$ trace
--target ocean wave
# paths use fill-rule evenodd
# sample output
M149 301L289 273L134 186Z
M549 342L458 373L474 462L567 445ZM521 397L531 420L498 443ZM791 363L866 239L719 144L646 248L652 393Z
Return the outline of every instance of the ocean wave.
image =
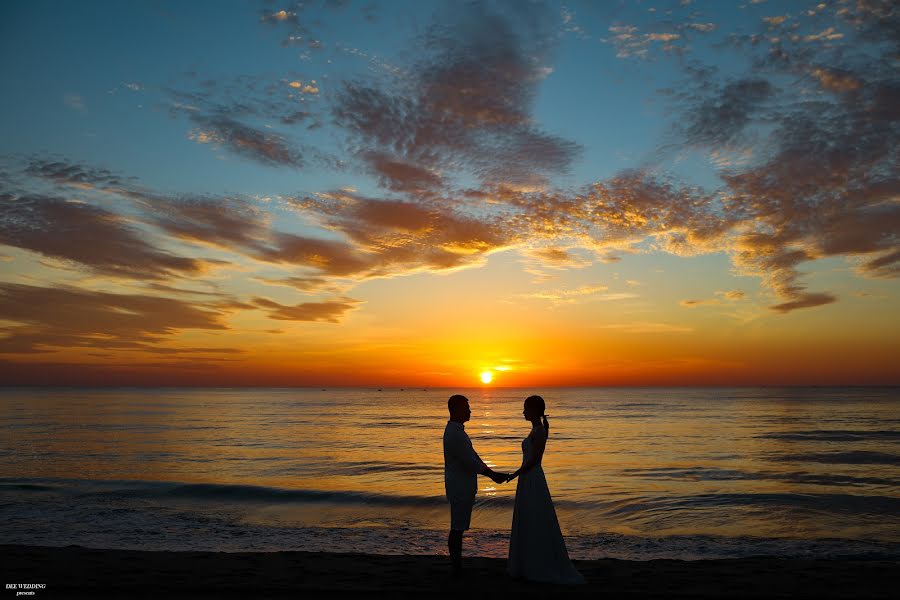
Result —
M774 432L753 436L761 438L796 441L843 441L892 440L900 441L900 431L892 430L810 430L806 431Z
M29 483L7 482L0 482L0 491L12 490L31 491L54 491L57 489L55 486Z
M165 511L135 512L127 511L104 514L101 528L92 524L98 515L92 507L75 506L76 514L55 506L34 506L27 518L8 522L0 534L0 543L57 546L76 544L88 547L172 551L204 550L221 552L274 551L312 551L384 554L436 554L446 547L446 530L438 527L412 527L401 518L365 525L370 519L357 520L357 526L286 526L277 522L251 522L221 513L210 515ZM566 543L570 557L574 559L612 558L634 560L675 559L688 560L734 558L756 556L775 556L795 558L893 560L900 558L900 542L832 536L816 538L694 534L666 535L654 534L628 534L604 531L586 534L567 532ZM477 529L466 541L466 555L505 558L508 553L509 527L477 527L477 518L472 521Z
M82 496L126 497L130 498L161 499L170 498L248 502L265 502L282 503L287 502L380 505L389 506L437 506L446 504L446 496L415 496L391 495L352 491L335 491L283 488L237 484L164 482L160 481L112 480L88 480L47 478L53 485L28 481L0 480L0 489L16 489L24 491L54 491Z
M174 499L246 503L324 503L328 504L420 508L444 507L448 503L444 495L393 495L358 491L295 489L239 484L197 483L123 480L79 480L69 479L17 480L0 477L0 489L28 492L50 491L87 497L157 499L161 500ZM554 497L554 505L561 510L587 511L596 516L654 515L660 512L690 512L694 510L720 509L724 511L736 507L745 507L763 510L776 507L844 514L876 514L893 517L900 515L900 497L875 495L775 493L709 493L689 495L638 495L610 500L604 499L580 500ZM514 505L515 496L498 496L481 493L475 497L476 507L482 509L509 509Z
M660 417L660 414L642 413L635 413L631 414L622 414L616 415L616 419L634 419L647 418L651 419Z
M900 515L900 498L888 496L838 494L759 493L712 493L687 496L661 496L619 500L611 503L605 512L611 515L624 516L633 513L638 520L663 512L683 512L695 509L713 509L726 511L730 509L742 507L764 511L777 507L782 509L812 511L853 515L875 515L894 518Z
M331 463L323 466L323 470L339 473L345 475L361 475L384 472L389 473L422 472L443 473L443 466L435 464L416 463L382 462L345 461L341 462Z
M639 468L623 469L622 473L639 476L643 478L665 480L726 481L783 481L793 483L832 486L852 486L883 485L900 487L900 480L875 477L860 477L845 475L822 473L758 471L747 471L732 469L722 469L702 467L685 468Z
M199 483L187 483L183 484L159 484L136 491L139 495L172 497L190 499L202 499L234 501L287 502L379 505L384 506L436 506L446 504L446 498L442 496L410 496L388 495L365 492L347 491L330 491L303 489L292 489L247 485Z
M850 451L846 452L806 453L769 455L766 460L777 462L839 464L859 464L900 465L900 455L873 451Z

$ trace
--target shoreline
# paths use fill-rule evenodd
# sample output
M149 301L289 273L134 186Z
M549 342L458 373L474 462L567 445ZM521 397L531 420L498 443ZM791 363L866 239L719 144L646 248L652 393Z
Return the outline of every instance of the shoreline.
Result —
M448 556L345 554L297 551L273 552L186 552L98 549L75 546L58 547L15 545L0 545L0 563L3 567L4 583L46 584L46 588L35 590L34 598L128 597L141 598L264 598L357 596L370 593L390 593L392 597L496 596L501 593L563 597L595 597L599 594L636 598L713 598L717 597L760 598L810 596L822 598L890 598L900 585L900 561L878 560L815 560L766 557L692 561L670 560L631 561L614 559L572 561L588 580L588 585L570 587L517 581L508 577L504 558L464 557L465 576L460 580L450 578ZM16 590L3 589L6 598L16 597Z

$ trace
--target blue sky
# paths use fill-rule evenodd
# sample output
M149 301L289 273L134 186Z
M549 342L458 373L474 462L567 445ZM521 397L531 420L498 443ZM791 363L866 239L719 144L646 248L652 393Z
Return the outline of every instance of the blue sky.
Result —
M415 52L414 41L434 13L459 11L451 4L442 8L426 3L388 3L375 11L377 22L366 22L357 7L313 9L310 20L327 19L321 30L330 37L322 50L283 46L284 29L259 24L260 7L248 2L130 3L29 2L8 4L4 69L16 83L3 98L2 122L9 146L23 152L76 153L85 160L137 174L153 187L188 192L282 193L299 189L307 192L347 183L347 173L328 174L319 168L287 173L233 160L224 174L213 153L188 141L183 118L171 118L164 89L189 90L198 80L212 79L225 86L243 76L271 84L292 74L317 82L321 94L304 99L319 106L344 79L385 75L381 62L401 64ZM679 82L678 58L656 56L639 64L617 58L608 27L618 23L652 22L642 3L618 9L588 3L557 6L560 23L544 66L551 71L536 91L533 118L550 132L583 145L584 153L561 182L572 184L605 177L650 159L671 121L670 110L656 92ZM294 135L335 150L336 137L327 130L298 132ZM710 15L728 24L739 20L747 10L731 6ZM710 58L704 39L700 40L699 55ZM222 190L209 190L211 178L221 182ZM676 14L697 9L677 6ZM564 30L580 26L585 33Z

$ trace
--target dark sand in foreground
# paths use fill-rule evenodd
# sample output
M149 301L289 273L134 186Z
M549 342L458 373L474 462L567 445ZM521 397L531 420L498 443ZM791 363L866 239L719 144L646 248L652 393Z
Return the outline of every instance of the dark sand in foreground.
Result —
M107 597L112 598L270 598L350 597L388 594L392 597L495 597L508 592L516 596L580 597L689 598L733 597L737 598L810 597L827 598L894 597L900 587L900 561L841 561L758 558L697 561L656 560L643 562L618 560L574 561L590 583L573 588L512 581L505 573L506 560L486 558L465 558L466 575L459 581L449 578L447 556L387 556L293 552L253 552L239 553L102 550L71 546L65 548L0 545L0 569L4 583L44 583L46 588L37 590L33 598ZM4 597L17 597L14 590L3 589Z

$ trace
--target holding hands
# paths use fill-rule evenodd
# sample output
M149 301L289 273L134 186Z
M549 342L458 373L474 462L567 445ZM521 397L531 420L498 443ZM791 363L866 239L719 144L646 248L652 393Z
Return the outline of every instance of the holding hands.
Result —
M490 479L492 479L495 483L499 484L507 482L509 479L509 474L505 473L495 472L492 471L489 475Z
M487 474L489 478L493 480L495 483L500 484L509 482L513 480L519 476L521 469L520 469L513 473L492 472Z

